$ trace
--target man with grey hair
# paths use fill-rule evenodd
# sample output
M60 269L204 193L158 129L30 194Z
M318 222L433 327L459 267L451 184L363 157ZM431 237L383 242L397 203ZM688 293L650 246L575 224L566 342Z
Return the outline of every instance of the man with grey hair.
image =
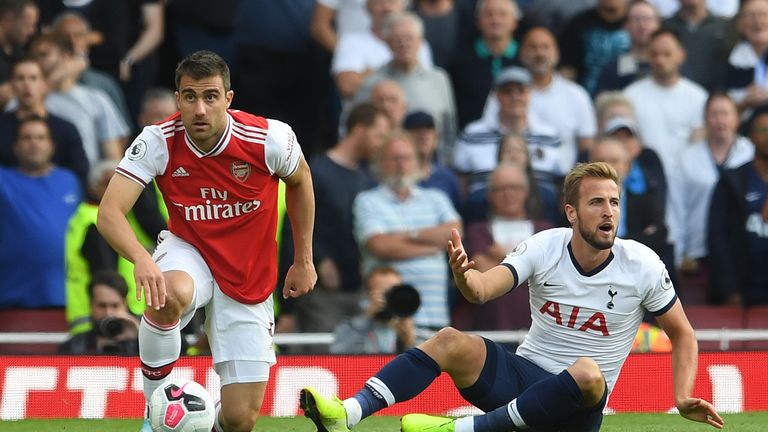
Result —
M412 284L420 293L422 305L414 317L415 326L422 328L435 329L449 324L448 295L448 269L444 257L444 244L450 237L451 229L461 229L461 220L446 194L436 189L426 189L416 186L421 177L415 145L408 135L399 130L389 135L374 159L373 168L380 182L379 187L358 194L353 204L354 230L363 258L363 275L367 274L375 268L382 265L392 266L401 274L405 283Z
M451 84L447 73L439 67L427 68L419 61L419 53L424 43L423 34L424 30L422 20L412 12L394 13L385 19L381 34L392 53L392 60L379 68L365 79L356 96L358 102L368 101L372 87L383 79L393 80L403 88L408 104L408 111L425 111L433 116L441 139L437 149L440 161L447 161L456 133L456 111Z
M384 23L388 16L404 11L407 5L405 0L367 0L367 9L371 19L371 30L342 35L338 40L331 67L331 72L334 77L337 87L342 98L348 100L352 98L361 86L365 77L377 68L388 62L393 56L383 37ZM419 50L418 56L422 66L432 68L432 57L428 44L423 44Z

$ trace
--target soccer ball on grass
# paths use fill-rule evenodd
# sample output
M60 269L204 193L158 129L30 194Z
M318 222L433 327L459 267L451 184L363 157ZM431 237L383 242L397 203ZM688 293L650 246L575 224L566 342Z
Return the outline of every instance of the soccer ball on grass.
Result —
M153 432L210 432L215 420L215 408L213 399L204 387L194 381L179 379L169 381L154 391L149 400L149 419Z

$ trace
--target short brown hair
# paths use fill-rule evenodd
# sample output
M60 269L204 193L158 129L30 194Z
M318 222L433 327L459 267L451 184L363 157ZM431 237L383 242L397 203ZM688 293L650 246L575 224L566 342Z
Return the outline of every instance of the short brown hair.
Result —
M373 125L378 116L382 116L386 117L386 113L373 105L373 104L365 102L355 106L350 112L346 121L346 130L349 134L356 126L361 125L365 127L369 127Z
M385 266L380 266L375 268L369 273L365 279L366 283L366 288L370 288L370 282L374 277L394 275L402 279L402 275L393 267L384 265Z
M177 66L175 74L175 80L176 90L179 90L180 81L182 76L186 75L196 80L216 76L221 76L225 91L229 91L231 87L230 69L222 57L215 53L210 51L203 50L192 53L181 61Z
M575 207L578 203L580 186L584 178L591 178L608 179L612 180L618 185L620 184L619 177L614 168L605 162L594 162L592 163L581 163L576 165L566 177L564 183L563 192L565 203Z

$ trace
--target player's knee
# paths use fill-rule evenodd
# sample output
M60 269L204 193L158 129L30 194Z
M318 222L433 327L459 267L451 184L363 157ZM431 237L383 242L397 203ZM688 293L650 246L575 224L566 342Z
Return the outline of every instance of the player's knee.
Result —
M166 295L165 304L161 309L156 312L163 317L173 320L178 319L191 303L194 297L194 283L191 277L187 273L181 272L168 272L165 279L166 285Z
M602 396L605 386L605 379L597 363L592 358L582 357L577 360L568 370L585 396L590 399L596 398L599 400Z
M220 420L225 430L236 432L250 432L254 427L258 418L258 410L236 407L224 407L222 404L221 416Z
M468 335L452 327L445 327L436 333L436 334L433 338L437 345L444 352L446 356L451 357L462 356L466 354L466 345L468 341Z

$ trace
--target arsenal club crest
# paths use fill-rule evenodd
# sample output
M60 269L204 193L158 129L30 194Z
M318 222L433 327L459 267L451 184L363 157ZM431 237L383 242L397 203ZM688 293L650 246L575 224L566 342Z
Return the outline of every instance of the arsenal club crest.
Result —
M248 178L251 172L250 164L246 162L240 161L235 161L237 162L232 162L231 167L231 172L236 179L241 182L245 182Z

